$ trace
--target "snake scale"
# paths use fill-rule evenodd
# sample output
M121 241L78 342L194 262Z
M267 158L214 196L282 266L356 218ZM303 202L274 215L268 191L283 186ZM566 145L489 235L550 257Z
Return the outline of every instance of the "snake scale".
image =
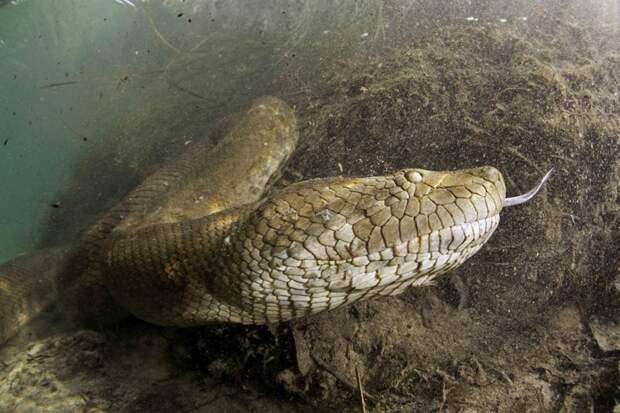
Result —
M294 112L285 102L273 97L259 98L214 148L198 144L151 176L86 232L81 242L62 258L53 274L60 301L81 318L106 320L128 312L155 325L190 326L218 323L259 324L277 322L330 310L364 299L398 294L411 286L427 285L437 276L462 264L485 244L497 227L502 207L525 202L539 190L546 177L529 194L507 199L502 173L490 166L448 172L406 168L387 176L314 179L297 183L265 195L278 171L295 148L298 139ZM8 263L0 268L0 339L13 333L22 320L27 320L33 306L23 299L28 274L35 279L50 277L25 264Z

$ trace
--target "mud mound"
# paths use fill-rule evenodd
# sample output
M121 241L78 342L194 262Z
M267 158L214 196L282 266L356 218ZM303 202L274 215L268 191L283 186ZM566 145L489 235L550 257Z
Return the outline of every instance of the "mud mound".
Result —
M218 379L200 375L198 371L187 367L189 354L184 346L184 336L174 330L164 330L136 322L129 322L104 333L86 330L55 335L32 341L25 351L20 351L10 346L0 352L1 359L7 361L0 364L0 412L87 412L91 413L110 412L221 412L268 411L272 412L309 411L282 400L272 401L264 396L244 388L221 384Z

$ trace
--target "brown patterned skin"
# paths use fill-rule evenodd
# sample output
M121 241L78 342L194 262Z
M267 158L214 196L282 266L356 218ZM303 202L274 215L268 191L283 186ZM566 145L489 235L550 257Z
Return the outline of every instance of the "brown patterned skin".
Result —
M109 287L117 274L104 266L104 246L114 231L128 233L154 223L180 222L211 214L224 209L258 201L263 195L271 178L291 154L297 143L296 119L293 110L283 101L274 97L264 97L256 100L214 148L208 143L201 143L191 147L179 158L168 163L138 186L85 233L81 241L73 251L66 267L58 270L58 283L59 296L67 316L85 321L108 322L125 316L132 305L119 306L119 298L136 289L129 285L126 290L112 294ZM152 244L151 248L154 252L161 246L165 252L166 247ZM142 262L136 261L133 266L140 266Z
M0 266L0 292L17 304L0 307L0 342L16 330L9 325L18 318L22 324L35 314L21 297L34 288L54 279L59 296L69 313L81 319L110 321L127 312L150 322L163 325L187 326L226 322L256 324L283 321L328 310L374 296L398 294L410 286L429 284L436 276L458 266L481 248L497 227L506 192L502 175L492 167L440 172L412 169L401 170L389 176L317 179L294 184L264 198L265 191L298 142L294 111L278 98L259 98L214 148L205 144L189 148L188 152L148 178L86 232L81 242L58 260L58 267L48 262L44 283L28 281L28 274L37 277L44 273L29 267L25 258L17 265Z
M68 318L97 323L113 321L127 315L137 303L147 307L149 300L141 298L141 293L158 304L147 311L136 311L135 315L148 319L162 319L165 313L160 308L179 305L174 293L166 297L163 290L143 288L149 285L158 286L158 277L173 274L175 260L168 260L167 252L177 249L184 254L196 253L198 259L217 252L222 232L230 229L228 220L220 217L234 216L235 208L259 201L280 168L295 148L298 138L294 112L286 103L274 96L256 99L246 112L239 115L238 121L214 147L208 143L191 144L185 154L165 165L136 188L85 232L76 245L50 251L37 251L0 265L0 343L7 340L57 298ZM142 261L127 262L126 273L106 265L107 246L115 244L111 238L114 234L123 234L127 237L137 237L142 228L148 228L154 224L178 223L179 228L193 227L192 221L209 215L211 223L208 234L201 235L200 230L172 234L167 244L150 243L142 252L147 252L149 261L159 262L158 254L166 260L165 265L155 266L159 270L129 284L122 283L143 269ZM126 243L127 253L132 252L143 238L133 243ZM187 321L177 317L167 324L188 325ZM177 243L188 236L197 243L184 245ZM200 297L198 285L195 292L188 288L187 292ZM120 283L127 289L114 288ZM232 211L213 216L223 210ZM200 299L192 305L200 305Z
M428 284L438 275L458 266L480 249L489 238L499 223L499 216L505 197L505 187L501 174L492 166L459 171L439 172L411 169L380 177L319 179L294 184L260 202L228 210L198 219L168 224L156 224L131 232L116 231L107 249L108 288L119 301L134 314L150 322L166 325L197 325L221 322L258 324L282 321L331 309L374 296L399 294L409 286Z

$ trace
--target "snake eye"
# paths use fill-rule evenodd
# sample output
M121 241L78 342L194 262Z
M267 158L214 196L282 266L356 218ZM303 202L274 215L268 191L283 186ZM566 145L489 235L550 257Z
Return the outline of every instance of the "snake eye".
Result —
M422 176L419 172L415 171L411 171L406 174L406 178L411 182L414 183L418 183L422 182L423 177Z

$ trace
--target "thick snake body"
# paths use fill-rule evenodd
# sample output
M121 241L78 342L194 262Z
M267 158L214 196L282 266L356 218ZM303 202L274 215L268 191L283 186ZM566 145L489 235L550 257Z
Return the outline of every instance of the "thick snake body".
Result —
M497 169L486 167L458 172L435 172L411 169L380 177L319 179L295 184L258 203L229 210L195 220L150 226L130 233L119 231L111 239L106 258L107 272L110 276L109 288L131 312L150 322L169 325L196 325L215 322L266 323L286 320L331 309L372 296L398 294L411 285L427 285L434 277L459 265L476 252L488 239L497 226L505 194L503 179Z
M104 268L104 246L113 230L130 234L138 228L156 223L179 222L213 214L219 211L257 201L262 197L271 179L294 150L297 140L296 120L292 109L284 102L274 97L258 98L252 106L228 132L214 148L207 142L189 148L181 157L166 164L129 194L87 231L74 251L67 267L59 271L58 288L65 310L71 317L86 320L107 321L121 317L126 314L126 308L120 306L107 287L116 275L115 270Z
M438 275L460 265L484 245L498 225L502 206L524 202L525 198L505 199L505 187L501 172L491 167L439 172L410 168L386 176L318 179L296 183L265 197L265 193L277 172L295 148L297 136L294 112L277 98L261 98L255 104L214 148L200 145L156 172L93 226L70 255L67 264L57 269L57 289L66 306L82 317L106 320L121 309L154 324L187 326L229 322L251 324L278 322L337 308L362 299L399 294L411 286L429 284ZM0 275L0 293L17 296L19 280ZM16 314L0 302L0 328Z

